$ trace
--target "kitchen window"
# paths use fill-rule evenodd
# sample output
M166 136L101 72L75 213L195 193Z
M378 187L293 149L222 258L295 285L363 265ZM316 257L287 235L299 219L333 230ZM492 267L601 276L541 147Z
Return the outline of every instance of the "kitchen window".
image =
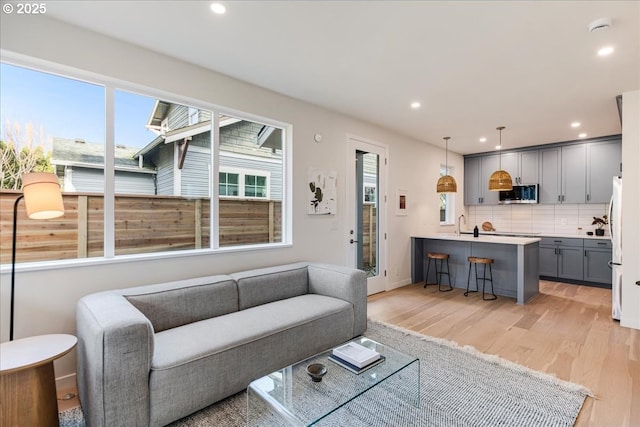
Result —
M455 224L455 193L439 193L439 213L440 225L451 225ZM453 168L449 166L447 170L443 164L440 169L440 176L444 176L448 173L449 175L453 175Z

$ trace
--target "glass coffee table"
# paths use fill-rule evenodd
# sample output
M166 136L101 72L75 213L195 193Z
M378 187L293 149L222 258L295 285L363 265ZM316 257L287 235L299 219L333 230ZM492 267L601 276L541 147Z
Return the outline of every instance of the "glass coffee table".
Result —
M350 406L365 399L382 399L387 402L396 399L415 408L420 407L420 372L419 359L402 353L388 346L379 343L365 337L361 337L351 341L372 349L386 357L383 362L357 374L329 360L332 349L277 371L251 382L247 390L247 426L287 425L302 426L310 426L322 421L341 420L337 423L343 425L351 414ZM327 368L327 372L320 382L313 382L306 372L306 367L312 363L323 363Z

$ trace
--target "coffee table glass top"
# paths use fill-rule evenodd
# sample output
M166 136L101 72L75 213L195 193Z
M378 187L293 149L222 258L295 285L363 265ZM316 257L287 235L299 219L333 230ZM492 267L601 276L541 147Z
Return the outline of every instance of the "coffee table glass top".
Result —
M266 412L293 425L312 425L352 401L377 385L402 372L411 382L415 381L417 386L413 388L418 396L411 396L411 400L417 399L415 404L419 406L419 360L415 357L404 354L388 346L376 342L365 337L360 337L352 341L374 350L386 357L384 361L359 374L354 373L328 359L332 349L253 381L247 389L248 409L247 417L248 425L259 425L265 423L259 419ZM328 370L320 382L313 382L306 372L306 367L312 363L323 363Z

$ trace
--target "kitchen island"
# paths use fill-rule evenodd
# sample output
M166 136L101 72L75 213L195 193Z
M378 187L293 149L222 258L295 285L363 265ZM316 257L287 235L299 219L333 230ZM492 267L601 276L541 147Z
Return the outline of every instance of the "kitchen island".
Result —
M425 255L429 252L449 253L450 276L452 286L466 289L469 265L467 258L470 256L492 258L495 262L492 266L493 282L495 294L516 299L518 304L523 304L539 293L539 238L526 237L484 236L475 237L468 235L433 234L433 235L411 237L412 283L424 282L428 261ZM428 280L429 283L436 283L435 270L432 263ZM470 289L475 289L475 273L472 269ZM481 278L483 267L479 266L478 271ZM443 279L445 284L447 279L445 275Z

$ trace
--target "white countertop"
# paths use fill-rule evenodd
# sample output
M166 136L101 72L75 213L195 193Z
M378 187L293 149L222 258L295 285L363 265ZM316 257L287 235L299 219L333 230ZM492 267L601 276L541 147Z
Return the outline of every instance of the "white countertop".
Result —
M534 232L501 232L497 231L493 232L489 232L481 231L479 235L494 236L500 234L507 234L511 236L520 237L541 237L564 238L579 238L583 239L606 240L610 240L610 236L606 235L605 236L587 235L585 233L581 234L575 234L565 233L567 234L558 233ZM473 230L464 230L460 232L463 234L473 234Z
M415 236L413 237L421 238L445 240L450 240L464 242L471 242L486 243L501 244L524 245L538 242L542 239L533 237L521 237L486 235L481 235L478 237L473 237L473 235L464 234L457 236L451 233L438 233L422 236Z

